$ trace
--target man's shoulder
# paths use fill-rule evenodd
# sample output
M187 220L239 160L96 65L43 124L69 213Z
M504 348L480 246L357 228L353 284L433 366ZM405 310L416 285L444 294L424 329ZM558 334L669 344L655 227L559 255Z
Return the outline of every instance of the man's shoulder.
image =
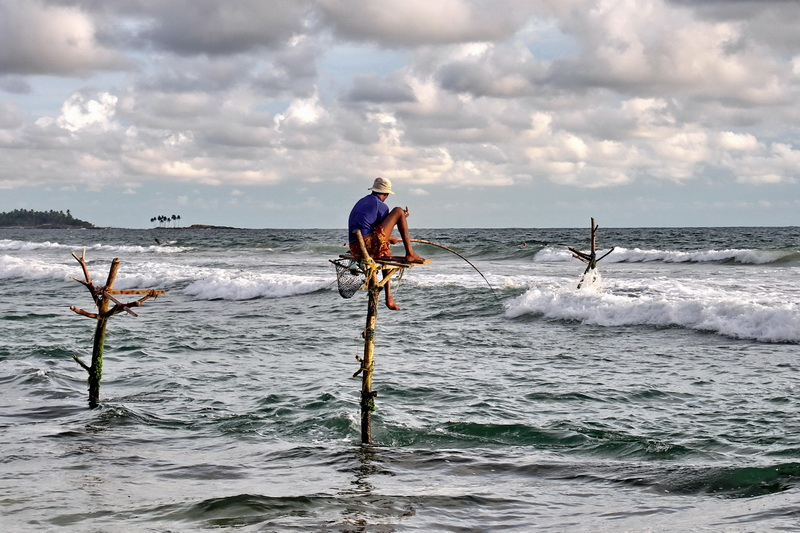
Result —
M374 195L370 194L361 198L355 205L358 206L366 206L374 204L377 199L378 203L380 200Z

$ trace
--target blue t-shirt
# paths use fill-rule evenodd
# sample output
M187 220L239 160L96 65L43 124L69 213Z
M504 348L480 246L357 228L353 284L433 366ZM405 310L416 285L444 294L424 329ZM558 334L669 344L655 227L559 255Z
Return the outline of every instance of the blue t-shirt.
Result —
M359 200L353 207L349 216L348 227L349 242L355 242L356 238L353 233L354 229L359 229L364 237L372 233L377 225L385 218L389 211L389 207L385 203L381 201L377 194L372 193Z

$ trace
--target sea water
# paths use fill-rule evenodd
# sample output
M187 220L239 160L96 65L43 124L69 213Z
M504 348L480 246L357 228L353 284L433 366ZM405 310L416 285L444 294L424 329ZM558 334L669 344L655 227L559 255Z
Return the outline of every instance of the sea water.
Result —
M393 291L402 311L379 308L375 347L373 446L360 445L358 369L367 304L363 290L350 299L340 298L331 261L346 250L344 230L196 230L192 229L0 230L0 523L6 531L152 532L233 531L586 531L784 531L800 529L800 426L797 390L800 335L800 231L796 228L599 228L598 257L615 248L589 277L567 247L589 251L589 229L416 229L413 236L452 248L473 265L444 249L418 243L416 251L434 262L407 270ZM115 289L163 289L167 293L109 321L99 409L88 409L87 374L71 357L90 359L94 322L68 308L95 309L76 259L84 251L95 284L104 284L112 258L122 260Z

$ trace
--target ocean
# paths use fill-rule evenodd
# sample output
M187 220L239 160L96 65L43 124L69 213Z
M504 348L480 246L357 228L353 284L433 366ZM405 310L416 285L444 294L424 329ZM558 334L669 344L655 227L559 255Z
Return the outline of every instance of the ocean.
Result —
M0 230L0 522L4 531L137 532L243 531L430 532L549 531L562 532L752 532L800 530L800 400L796 394L800 375L800 230L796 228L604 228L599 220L598 256L615 249L599 263L596 279L581 281L585 267L567 248L589 250L590 228L412 229L412 236L450 247L475 266L444 249L418 243L415 250L433 263L409 268L393 286L400 312L379 307L375 343L373 445L360 444L358 371L367 309L366 292L342 299L331 262L346 250L343 230L162 229ZM94 310L78 263L70 254L84 250L91 275L102 286L113 258L121 259L115 289L163 289L167 293L136 308L137 317L119 313L109 321L99 409L88 409L87 374L71 357L90 359L94 320L71 312L70 306Z

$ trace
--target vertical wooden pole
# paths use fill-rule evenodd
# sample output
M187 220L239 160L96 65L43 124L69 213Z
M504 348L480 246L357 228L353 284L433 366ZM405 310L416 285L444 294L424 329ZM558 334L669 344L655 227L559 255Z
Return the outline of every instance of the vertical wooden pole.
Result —
M93 342L92 359L89 371L89 404L90 408L95 408L99 406L100 389L100 385L102 377L104 345L108 320L110 317L109 311L110 299L104 294L101 294L98 307L97 320ZM103 293L113 290L113 286L120 264L119 258L114 258L111 265L105 287L104 286Z
M597 268L597 263L611 253L615 249L613 247L601 257L597 258L596 243L596 234L599 227L595 222L595 220L592 216L591 221L591 249L589 254L585 253L575 248L571 247L567 248L573 253L573 257L585 262L587 266L581 279L576 288L580 289L585 279L586 274Z
M94 337L91 365L89 369L89 407L92 409L99 407L100 389L100 385L102 377L103 361L103 356L106 328L109 317L98 316Z
M360 406L361 418L361 436L362 444L371 444L371 414L375 408L374 399L376 394L371 389L374 360L374 342L377 319L378 302L381 286L377 278L378 266L369 255L362 235L359 229L354 230L362 255L362 264L366 271L366 279L368 295L368 308L364 336L365 342L362 363L362 385Z
M80 257L73 252L72 256L78 261L83 270L85 281L75 278L71 278L85 286L90 292L98 310L97 314L89 312L71 305L70 309L76 313L96 320L95 332L93 342L91 364L87 364L79 358L76 354L72 354L73 359L89 373L89 403L91 409L99 406L100 388L103 366L103 355L107 325L110 317L124 311L134 316L138 316L129 308L141 306L146 300L165 293L161 290L127 290L117 291L112 288L120 265L119 258L113 258L105 286L96 287L91 278L86 262L84 249ZM139 300L127 303L120 302L112 295L131 294L144 295Z
M375 408L374 401L375 394L371 389L374 360L374 343L377 320L377 314L380 289L377 278L377 269L370 269L370 275L368 281L368 308L364 335L365 339L362 366L362 384L360 410L361 414L361 444L371 444L371 415Z

